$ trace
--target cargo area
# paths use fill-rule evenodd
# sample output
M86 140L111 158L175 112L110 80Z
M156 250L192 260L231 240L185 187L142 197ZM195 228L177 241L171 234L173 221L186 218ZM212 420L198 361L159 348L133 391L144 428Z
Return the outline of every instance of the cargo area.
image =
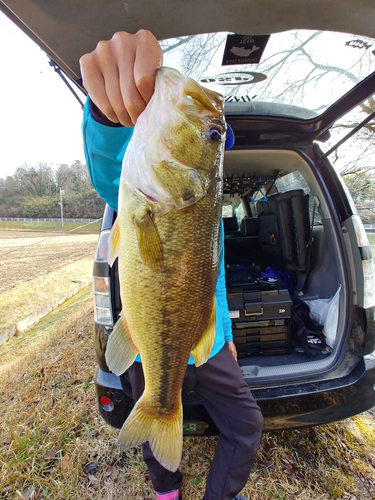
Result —
M333 223L328 200L320 188L314 165L308 164L301 154L288 150L257 150L230 150L225 157L223 218L225 235L225 257L228 304L232 321L234 340L245 377L255 382L296 378L326 372L332 367L339 352L345 332L345 314L337 314L347 308L343 261L343 249ZM310 306L314 317L323 315L324 321L310 323Z

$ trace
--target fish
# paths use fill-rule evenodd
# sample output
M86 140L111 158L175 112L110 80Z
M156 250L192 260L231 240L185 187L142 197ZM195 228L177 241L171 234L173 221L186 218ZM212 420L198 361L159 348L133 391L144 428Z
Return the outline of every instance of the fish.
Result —
M216 330L215 292L220 256L220 233L223 185L223 162L226 132L226 124L223 111L223 98L220 94L204 88L191 78L182 76L176 69L162 67L157 70L154 93L146 108L139 117L124 156L119 188L118 214L109 236L108 263L112 265L117 257L122 311L109 337L106 349L106 362L111 372L120 375L126 371L140 353L145 379L145 389L120 430L118 441L122 447L128 448L148 441L152 452L160 464L170 471L176 471L181 461L183 441L183 422L181 392L189 358L192 352L196 367L207 361L213 346Z

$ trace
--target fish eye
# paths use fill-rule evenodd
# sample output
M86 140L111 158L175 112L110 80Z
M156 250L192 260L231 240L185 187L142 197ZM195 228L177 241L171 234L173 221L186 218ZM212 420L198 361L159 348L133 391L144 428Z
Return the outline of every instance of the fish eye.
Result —
M207 135L209 139L215 142L217 142L221 139L221 135L220 131L216 128L214 127L208 128Z

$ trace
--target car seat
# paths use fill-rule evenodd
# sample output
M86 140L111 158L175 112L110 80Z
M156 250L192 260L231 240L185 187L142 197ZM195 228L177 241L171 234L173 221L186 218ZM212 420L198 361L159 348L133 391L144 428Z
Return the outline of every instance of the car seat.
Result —
M270 255L278 256L278 261L283 263L284 268L300 273L307 273L308 271L310 258L309 254L311 233L309 213L309 194L304 194L303 190L295 190L277 194L268 197L266 202L262 200L257 203L257 209L259 229L259 240L261 248Z

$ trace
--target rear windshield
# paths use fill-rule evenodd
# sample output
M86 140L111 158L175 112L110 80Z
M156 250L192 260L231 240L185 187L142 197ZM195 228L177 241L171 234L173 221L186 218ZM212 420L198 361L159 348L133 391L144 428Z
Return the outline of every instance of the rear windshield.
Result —
M164 65L179 69L185 76L190 76L199 81L204 85L224 95L228 108L235 111L236 103L240 103L242 112L245 102L247 114L269 114L279 116L292 116L302 119L312 118L322 113L353 87L375 70L375 40L365 37L340 33L303 30L294 30L271 35L265 47L259 63L245 64L222 65L226 41L228 33L215 33L164 40L162 46L164 53ZM243 48L237 46L235 52L247 54ZM257 48L257 37L253 43Z

